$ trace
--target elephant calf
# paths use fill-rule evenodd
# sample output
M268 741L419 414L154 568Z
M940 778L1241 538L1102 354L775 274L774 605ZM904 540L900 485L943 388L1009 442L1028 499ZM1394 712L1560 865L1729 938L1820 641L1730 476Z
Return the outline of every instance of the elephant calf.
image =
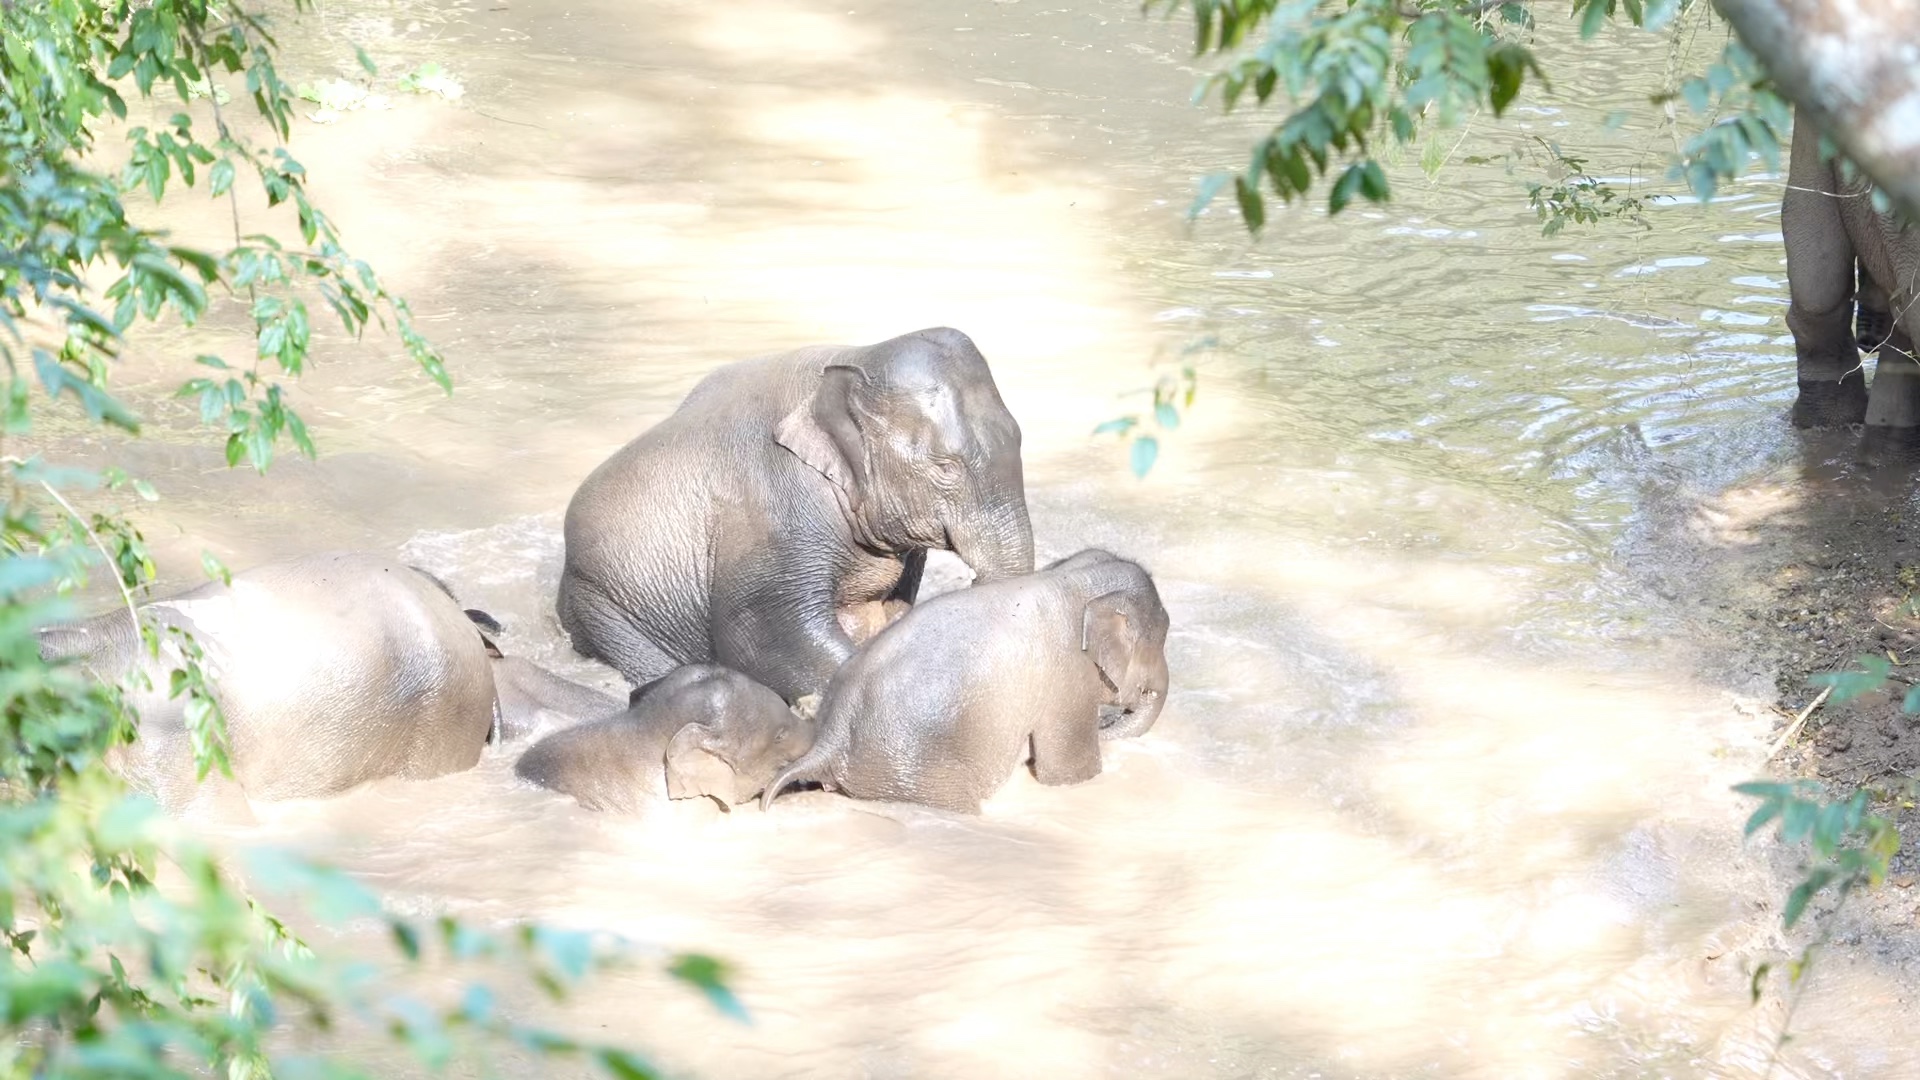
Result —
M972 814L1005 782L1030 748L1033 773L1045 785L1084 782L1101 772L1101 739L1143 734L1157 720L1169 685L1165 646L1169 620L1149 574L1137 564L1091 548L1033 574L942 595L915 607L867 643L832 679L820 705L819 732L812 749L766 786L763 809L790 783L812 780L856 798L912 802Z
M663 790L669 799L713 797L724 807L753 798L777 772L811 747L813 729L769 689L732 670L711 663L683 666L633 692L626 713L558 732L537 742L515 764L521 778L571 796L585 808L636 814Z

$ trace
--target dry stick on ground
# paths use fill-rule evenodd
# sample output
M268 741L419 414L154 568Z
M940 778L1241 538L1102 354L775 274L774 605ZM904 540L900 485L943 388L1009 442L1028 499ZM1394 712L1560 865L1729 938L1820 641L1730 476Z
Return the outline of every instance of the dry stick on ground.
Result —
M1811 714L1827 699L1833 688L1829 686L1822 690L1818 696L1798 714L1787 728L1771 747L1766 760L1771 761L1790 742L1795 738Z

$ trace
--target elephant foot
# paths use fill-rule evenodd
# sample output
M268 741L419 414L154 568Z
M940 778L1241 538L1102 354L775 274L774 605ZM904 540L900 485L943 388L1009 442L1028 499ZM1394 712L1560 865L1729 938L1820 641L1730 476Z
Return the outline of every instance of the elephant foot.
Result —
M1868 411L1868 393L1863 371L1855 370L1836 380L1799 380L1798 396L1792 408L1791 421L1798 428L1835 427L1865 422Z
M1875 468L1920 465L1920 427L1893 428L1868 426L1863 434L1858 451L1858 458L1862 464Z
M1913 359L1911 345L1897 330L1882 349L1869 398L1862 449L1862 457L1876 465L1913 461L1920 448L1920 364Z

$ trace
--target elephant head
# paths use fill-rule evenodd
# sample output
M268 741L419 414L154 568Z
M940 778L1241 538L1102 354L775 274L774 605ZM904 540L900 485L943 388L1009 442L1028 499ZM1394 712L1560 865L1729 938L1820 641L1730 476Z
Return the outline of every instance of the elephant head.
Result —
M857 539L880 550L947 549L960 556L983 582L1033 571L1032 535L1024 497L1019 426L1002 402L986 362L965 333L936 327L843 353L824 366L817 389L780 423L775 439L836 485Z
M1100 733L1103 738L1135 737L1151 730L1164 706L1170 681L1165 646L1170 620L1150 576L1140 566L1098 549L1089 549L1049 566L1048 570L1069 572L1079 583L1081 593L1087 597L1081 615L1080 647L1113 694L1110 708L1104 709Z
M717 665L701 664L684 667L633 692L629 705L641 704L642 699L661 694L670 715L686 720L667 741L664 758L667 795L673 799L712 797L726 807L757 795L778 772L812 747L813 725L793 713L777 694L745 676Z

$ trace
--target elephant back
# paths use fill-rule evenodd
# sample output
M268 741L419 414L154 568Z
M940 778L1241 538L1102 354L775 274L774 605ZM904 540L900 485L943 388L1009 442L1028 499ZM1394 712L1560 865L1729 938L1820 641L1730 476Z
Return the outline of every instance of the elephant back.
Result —
M429 578L404 565L367 554L334 553L273 565L235 577L230 587L172 605L172 616L191 624L205 642L230 732L237 779L257 799L328 795L382 776L424 778L468 768L477 762L493 722L495 692L484 643L459 605Z

